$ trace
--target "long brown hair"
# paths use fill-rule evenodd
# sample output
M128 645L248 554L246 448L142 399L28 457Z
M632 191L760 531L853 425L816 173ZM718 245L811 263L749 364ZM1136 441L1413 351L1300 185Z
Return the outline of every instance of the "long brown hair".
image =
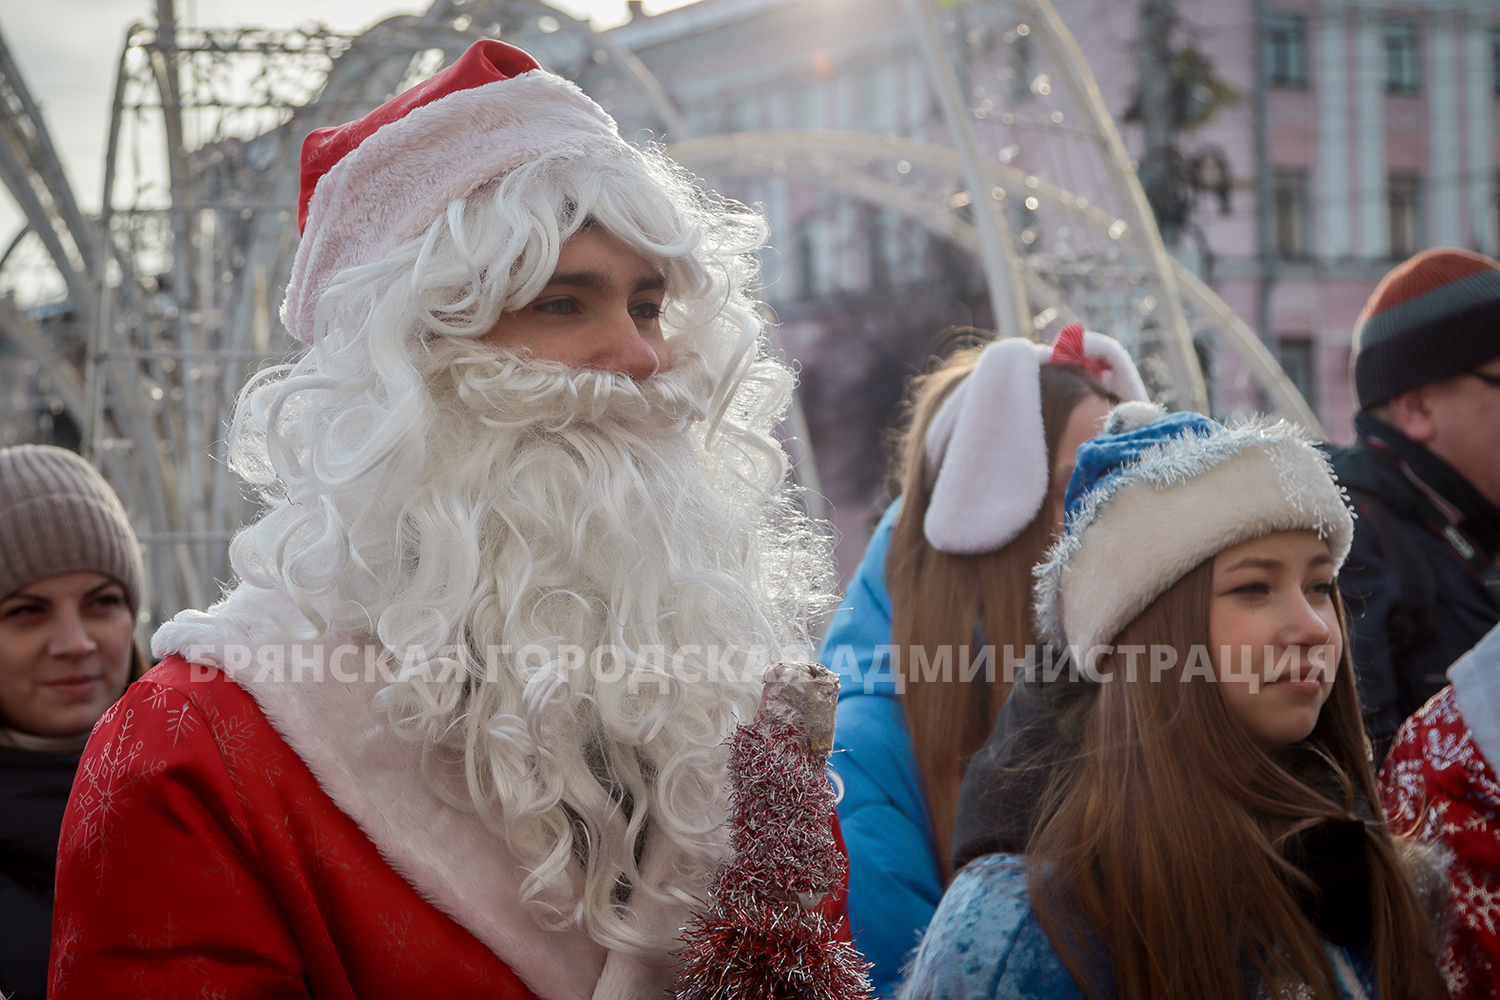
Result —
M886 580L892 603L892 643L902 658L892 663L905 668L913 654L925 654L929 666L946 656L953 669L947 673L906 670L903 705L915 758L923 783L943 881L951 878L951 841L960 786L969 760L987 740L1010 688L1004 680L1004 649L1021 650L1038 642L1031 620L1032 570L1053 537L1048 503L1018 536L998 551L972 556L953 555L935 550L922 531L932 485L926 481L925 440L930 423L949 394L974 370L984 347L961 348L935 370L913 381L910 426L901 441L898 463L904 505L892 530L886 562ZM1062 435L1076 405L1090 395L1119 401L1104 385L1083 369L1043 364L1039 377L1049 476ZM982 626L985 645L994 646L995 684L967 674L958 660L964 647L976 658L980 651L973 648L977 625Z
M1321 1000L1337 998L1334 973L1317 930L1296 899L1313 885L1285 856L1290 838L1325 820L1365 819L1362 807L1378 801L1358 702L1342 603L1336 604L1344 643L1337 676L1311 736L1292 748L1272 754L1261 749L1232 715L1215 683L1177 681L1194 645L1206 651L1213 562L1210 558L1165 592L1115 639L1114 646L1173 646L1179 665L1153 684L1146 669L1131 681L1122 665L1105 660L1102 669L1115 671L1077 718L1078 754L1056 772L1030 845L1032 905L1063 961L1089 1000L1110 996L1093 942L1103 942L1118 1000L1244 996L1252 971L1274 996L1297 983L1307 984ZM1365 848L1370 876L1373 970L1383 1000L1443 997L1426 918L1404 872L1384 822L1366 821Z
M153 666L152 661L148 658L142 645L138 640L132 640L131 663L127 678L127 684L142 677Z

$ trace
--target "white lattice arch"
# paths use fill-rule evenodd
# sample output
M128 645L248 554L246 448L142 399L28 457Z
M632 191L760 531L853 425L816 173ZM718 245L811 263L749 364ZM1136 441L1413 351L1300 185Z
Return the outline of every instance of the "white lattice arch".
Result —
M935 235L978 255L981 242L974 225L957 215L951 205L868 173L867 164L903 162L958 176L958 154L951 148L907 138L835 131L798 130L745 133L684 141L669 146L670 155L691 169L707 175L761 177L793 174L826 188L905 215ZM1201 327L1218 329L1264 391L1273 410L1304 425L1316 437L1323 434L1318 418L1255 334L1211 288L1173 257L1169 259L1183 303L1191 308ZM1027 193L1065 215L1081 227L1130 245L1141 239L1127 223L1040 178L996 162L985 166L989 186ZM1054 308L1063 319L1073 318L1056 289L1032 269L1023 273L1032 316ZM1143 247L1130 247L1141 257L1147 257Z

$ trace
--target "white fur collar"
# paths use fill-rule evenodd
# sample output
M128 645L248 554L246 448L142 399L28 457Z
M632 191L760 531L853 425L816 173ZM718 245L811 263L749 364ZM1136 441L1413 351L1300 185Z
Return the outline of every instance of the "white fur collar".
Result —
M363 649L363 640L332 631L314 644L294 637L313 631L287 596L242 585L208 612L183 611L154 634L152 648L158 657L176 653L193 662L217 666L254 697L272 725L310 769L327 795L364 830L391 866L431 902L480 939L543 1000L621 1000L664 995L675 969L668 954L654 960L607 950L578 928L563 932L542 930L521 910L520 893L525 871L474 815L444 804L423 781L414 744L395 735L371 702L382 685L378 678L366 679L359 655L351 656L346 669L360 676L355 682L295 683L289 663L281 681L258 677L266 660L259 651L249 665L223 655L226 647L324 646L327 651L347 643ZM687 922L687 909L665 905L640 914L656 928L669 933ZM649 846L644 875L651 876Z
M1448 670L1448 677L1455 689L1455 701L1474 742L1492 769L1500 773L1500 625L1497 625L1470 650L1456 661Z

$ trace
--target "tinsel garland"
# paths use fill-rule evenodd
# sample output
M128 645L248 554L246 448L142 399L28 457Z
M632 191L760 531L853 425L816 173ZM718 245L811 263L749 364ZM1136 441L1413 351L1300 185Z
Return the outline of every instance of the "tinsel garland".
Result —
M809 735L808 712L786 706L768 682L767 699L754 720L738 728L730 743L732 860L718 872L712 906L698 915L686 932L675 996L680 1000L864 1000L870 996L868 965L850 943L839 939L836 925L818 906L842 887L848 863L833 841L830 822L835 799L826 774L826 759L831 740L831 711L824 731ZM825 668L798 664L794 669L808 673L793 683L829 684Z

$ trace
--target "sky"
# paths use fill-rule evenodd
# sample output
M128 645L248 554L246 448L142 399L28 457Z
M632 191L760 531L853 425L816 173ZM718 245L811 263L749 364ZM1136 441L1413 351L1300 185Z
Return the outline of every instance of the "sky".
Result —
M130 23L154 21L155 0L0 0L0 30L35 100L39 103L77 198L86 212L98 210L112 89L120 51ZM291 28L321 22L335 30L357 32L393 14L422 12L429 4L422 0L177 0L177 17L182 26ZM580 19L591 19L597 27L611 27L627 20L625 0L550 0L554 6ZM0 188L0 251L24 221L7 193ZM644 10L649 14L684 5L688 0L646 0Z

